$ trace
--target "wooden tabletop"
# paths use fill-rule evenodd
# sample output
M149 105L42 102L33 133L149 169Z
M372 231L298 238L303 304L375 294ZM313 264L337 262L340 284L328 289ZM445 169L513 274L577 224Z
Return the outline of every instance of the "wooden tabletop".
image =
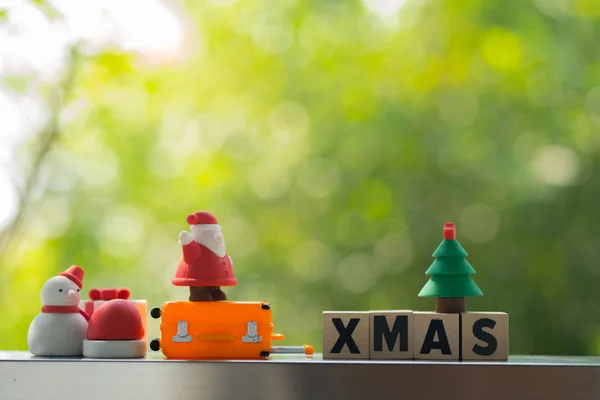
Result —
M141 360L109 360L36 358L25 352L0 352L0 400L48 400L55 399L116 400L121 399L166 400L229 399L251 400L256 399L298 400L303 399L364 399L371 400L390 399L451 400L562 399L575 400L600 399L600 357L511 356L508 362L355 361L323 360L318 354L313 357L295 356L276 356L264 361L187 361L165 360L155 356Z

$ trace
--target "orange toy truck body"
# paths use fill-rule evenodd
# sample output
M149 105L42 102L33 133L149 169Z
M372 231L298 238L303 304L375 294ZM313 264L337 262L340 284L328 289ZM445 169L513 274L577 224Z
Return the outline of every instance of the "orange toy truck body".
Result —
M269 304L261 302L233 302L229 301L207 302L199 302L179 301L165 303L161 310L156 309L152 310L152 317L162 319L160 326L161 336L160 340L154 340L150 347L154 350L161 348L165 357L172 359L262 359L268 357L271 352L273 340L284 340L283 335L273 333L272 312Z

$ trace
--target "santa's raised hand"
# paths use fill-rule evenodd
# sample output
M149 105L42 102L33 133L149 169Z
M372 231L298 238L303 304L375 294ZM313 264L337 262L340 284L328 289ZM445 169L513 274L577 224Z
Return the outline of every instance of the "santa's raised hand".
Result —
M182 231L179 235L179 244L183 246L190 244L193 240L193 236L190 232L184 231Z

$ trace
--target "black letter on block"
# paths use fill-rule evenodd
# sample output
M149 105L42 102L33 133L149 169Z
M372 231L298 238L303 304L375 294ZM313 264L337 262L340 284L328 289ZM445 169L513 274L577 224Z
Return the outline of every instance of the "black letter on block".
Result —
M332 322L336 328L339 334L339 337L329 353L340 353L344 345L347 345L350 353L355 354L360 354L360 352L353 338L352 339L352 334L361 319L356 318L352 318L349 322L347 327L344 327L342 320L339 318L333 318Z
M436 349L441 350L442 354L447 355L452 355L451 351L447 336L445 330L444 325L442 320L431 320L420 353L423 354L429 354L431 350ZM438 336L439 341L434 341L436 332Z
M490 333L483 330L483 328L488 328L493 329L497 323L493 320L488 318L483 318L476 321L473 325L473 333L476 338L482 341L487 343L487 347L480 346L476 344L473 348L473 352L478 355L485 356L489 356L493 354L497 349L497 340L494 335Z
M384 336L389 351L393 351L395 345L398 338L400 338L399 351L408 351L408 317L405 315L396 316L394 322L391 332L390 330L385 316L378 315L373 318L374 351L382 351L383 347L383 338Z

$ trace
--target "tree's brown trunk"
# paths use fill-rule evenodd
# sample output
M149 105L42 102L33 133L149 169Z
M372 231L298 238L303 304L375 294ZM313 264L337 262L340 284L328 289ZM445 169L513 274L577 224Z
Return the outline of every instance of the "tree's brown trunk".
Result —
M194 302L218 301L222 301L227 300L226 294L218 287L192 286L190 286L190 292L189 301Z
M457 313L466 312L466 303L464 297L457 297L453 298L436 298L436 313Z

